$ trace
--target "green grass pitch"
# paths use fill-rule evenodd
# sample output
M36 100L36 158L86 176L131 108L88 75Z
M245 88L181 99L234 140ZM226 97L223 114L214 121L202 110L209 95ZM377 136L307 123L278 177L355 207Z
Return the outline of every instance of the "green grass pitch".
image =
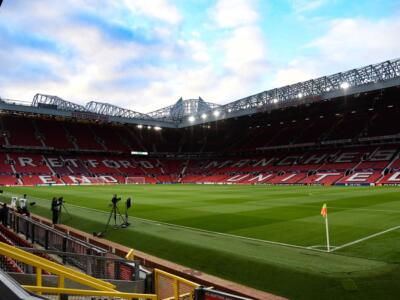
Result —
M111 228L107 235L109 239L181 264L247 285L293 299L399 299L400 288L400 189L393 187L340 187L201 185L122 185L118 186L70 186L48 187L22 187L6 188L2 198L8 198L12 194L27 194L31 201L37 201L31 212L50 217L50 201L53 196L63 196L72 218L64 216L62 222L91 233L103 230L110 210L111 197L115 193L124 198L133 197L133 206L129 211L131 226L125 229L115 230ZM328 253L321 251L326 243L324 220L320 214L322 203L327 203L332 251ZM124 212L122 202L120 211Z

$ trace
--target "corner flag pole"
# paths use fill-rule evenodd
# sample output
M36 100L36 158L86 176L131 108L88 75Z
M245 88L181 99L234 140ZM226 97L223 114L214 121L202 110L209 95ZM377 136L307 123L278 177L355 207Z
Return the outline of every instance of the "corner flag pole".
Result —
M325 218L326 236L327 247L327 251L330 252L330 248L329 233L328 217L327 206L328 205L324 204L321 210L321 215Z
M327 246L328 252L330 252L330 248L329 233L328 218L328 216L326 216L325 219L326 230L326 234Z

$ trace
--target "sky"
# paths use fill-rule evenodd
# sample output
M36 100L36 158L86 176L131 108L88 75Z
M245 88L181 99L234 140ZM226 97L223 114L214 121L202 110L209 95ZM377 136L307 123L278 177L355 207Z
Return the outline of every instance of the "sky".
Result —
M262 91L391 59L400 57L400 0L174 0L65 0L61 1L47 0L5 0L0 8L0 97L30 102L36 93L54 95L81 104L91 101L105 102L145 113L173 104L181 97L185 99L201 98L209 102L224 104Z

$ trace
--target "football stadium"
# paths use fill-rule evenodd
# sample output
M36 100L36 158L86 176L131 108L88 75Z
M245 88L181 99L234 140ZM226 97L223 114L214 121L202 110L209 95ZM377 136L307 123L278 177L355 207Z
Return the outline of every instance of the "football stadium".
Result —
M400 294L400 106L400 59L387 56L386 60L375 61L252 93L232 101L208 101L208 97L182 98L145 113L114 101L83 100L77 94L74 101L64 96L62 89L55 93L37 93L29 100L17 100L1 93L8 91L0 75L0 194L1 210L0 239L0 299L219 299L232 300L261 299L398 299ZM22 5L0 0L0 41L7 41L1 18ZM8 77L7 61L0 50L0 65ZM153 102L158 105L157 98L147 98L134 103ZM238 7L252 1L234 1ZM300 1L305 10L312 1ZM23 43L46 43L25 39ZM242 95L241 86L236 86L238 95ZM78 8L87 9L82 0ZM64 53L70 61L74 55ZM244 10L240 20L247 19ZM23 81L22 86L34 84Z

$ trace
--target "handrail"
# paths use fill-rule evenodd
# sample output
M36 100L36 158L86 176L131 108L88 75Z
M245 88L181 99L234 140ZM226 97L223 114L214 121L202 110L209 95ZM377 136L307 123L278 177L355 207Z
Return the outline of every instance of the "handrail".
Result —
M183 295L180 294L180 284L184 284L189 286L193 288L193 291L189 292L190 293L185 293L185 295L189 295L190 300L194 293L194 289L200 287L200 284L198 284L189 280L183 278L172 274L161 270L159 269L154 269L155 287L155 292L158 296L160 293L158 284L159 278L158 280L158 275L163 275L161 276L166 277L173 280L173 282L174 296L162 300L171 299L179 300Z
M140 260L128 260L120 257L116 257L92 255L88 255L80 253L66 252L34 248L21 247L17 246L20 249L39 256L46 257L41 255L55 255L63 260L63 265L67 265L72 266L82 272L99 279L105 280L109 279L118 280L138 280L142 271L147 272L140 264ZM108 266L113 266L113 271L108 270Z
M172 274L159 269L154 269L155 274L160 274L164 276L169 278L178 280L183 283L193 287L194 288L196 288L200 286L201 285L196 283L181 277Z
M135 258L134 253L134 249L130 249L128 253L126 254L125 259L128 260L132 260L132 262Z
M120 297L127 299L135 299L139 298L142 299L157 300L157 295L153 294L126 293L122 292L114 291L97 291L93 290L71 289L65 288L43 287L31 286L27 285L23 285L24 288L32 292L42 293L57 294L79 295L92 296Z
M4 243L0 242L0 254L14 259L33 266L41 270L45 270L51 273L58 275L60 279L59 282L59 286L64 286L64 279L67 278L82 284L96 289L110 291L115 291L115 285L74 270L64 266L58 264L41 257L34 255L30 253ZM41 280L41 276L38 276L38 284Z

